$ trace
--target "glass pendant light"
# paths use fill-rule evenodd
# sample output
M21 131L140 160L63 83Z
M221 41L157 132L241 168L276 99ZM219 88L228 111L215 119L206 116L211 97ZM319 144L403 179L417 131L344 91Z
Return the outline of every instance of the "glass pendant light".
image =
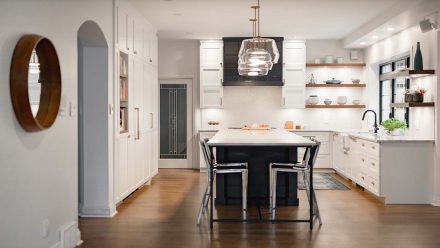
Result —
M254 75L256 71L253 71L251 76L256 76L267 75L268 71L272 69L273 65L274 64L278 63L279 57L279 51L276 45L276 43L273 39L265 38L260 37L260 24L259 20L260 16L259 9L260 9L259 0L258 1L256 6L251 6L254 10L254 19L250 19L253 23L253 38L243 40L240 49L238 57L239 57L239 75L245 75L250 74L245 70L240 70L240 68L245 68L249 67L261 69L258 75Z

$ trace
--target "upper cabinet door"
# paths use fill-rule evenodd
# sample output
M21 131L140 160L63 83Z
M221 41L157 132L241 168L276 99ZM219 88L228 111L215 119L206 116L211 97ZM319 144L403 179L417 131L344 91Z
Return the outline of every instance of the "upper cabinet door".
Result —
M128 51L128 13L120 6L118 6L116 12L117 10L117 18L116 43L120 50L124 51Z
M223 65L223 42L219 41L201 41L200 58L200 66L205 67L222 67Z
M203 86L222 86L223 76L223 72L222 68L202 67L200 69L200 84Z
M133 20L133 54L139 56L143 56L143 33L144 27L143 22L142 22L139 20Z
M283 45L283 62L285 66L304 67L305 67L306 57L306 49L305 42L301 41L285 41Z
M300 86L304 87L305 83L306 74L305 73L305 68L300 66L284 66L283 70L284 84L286 86Z
M147 25L146 25L143 30L142 36L143 44L143 52L142 57L146 60L144 61L149 61L150 57L151 37L150 39L150 36L151 28Z

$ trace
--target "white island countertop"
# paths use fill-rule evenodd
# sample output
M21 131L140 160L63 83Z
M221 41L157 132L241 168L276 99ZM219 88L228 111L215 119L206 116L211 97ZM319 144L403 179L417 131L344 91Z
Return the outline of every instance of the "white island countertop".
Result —
M208 145L213 146L309 146L315 144L314 142L308 139L288 131L284 130L252 130L230 129L221 130L216 133L213 138L209 139Z

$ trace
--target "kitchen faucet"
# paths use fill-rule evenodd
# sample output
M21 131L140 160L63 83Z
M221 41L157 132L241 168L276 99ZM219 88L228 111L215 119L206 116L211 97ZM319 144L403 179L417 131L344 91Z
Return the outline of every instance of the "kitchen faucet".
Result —
M368 112L372 112L374 115L375 120L374 123L373 128L374 126L374 133L377 134L379 129L377 122L377 115L375 111L373 110L366 110L363 114L362 120L364 120L367 113Z

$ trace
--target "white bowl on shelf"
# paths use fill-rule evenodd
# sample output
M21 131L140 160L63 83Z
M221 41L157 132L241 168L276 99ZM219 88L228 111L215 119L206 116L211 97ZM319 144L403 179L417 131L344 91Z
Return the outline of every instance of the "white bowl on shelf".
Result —
M339 105L343 105L347 103L347 97L345 96L338 96L337 101L337 102Z

